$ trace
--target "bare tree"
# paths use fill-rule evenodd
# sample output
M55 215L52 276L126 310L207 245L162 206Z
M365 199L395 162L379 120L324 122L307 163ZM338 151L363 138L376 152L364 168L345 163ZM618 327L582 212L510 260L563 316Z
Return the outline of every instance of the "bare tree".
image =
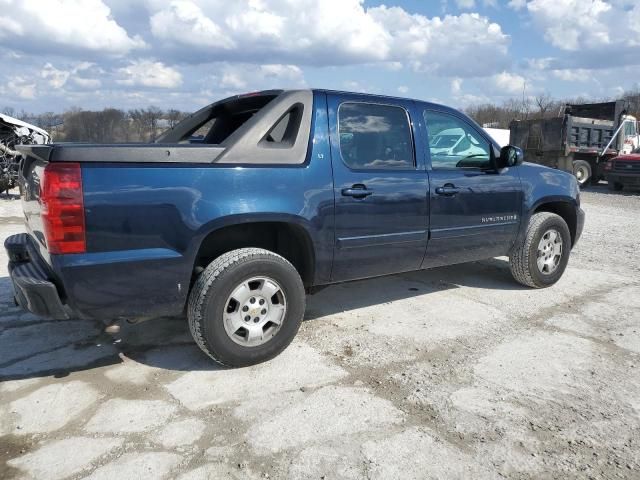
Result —
M130 125L132 128L134 134L133 136L136 140L140 141L145 138L146 127L145 126L145 111L140 109L132 109L134 110L129 110L128 115L130 119Z
M168 123L169 128L172 128L183 119L186 115L182 112L178 110L174 109L169 109L171 110L168 110L166 115Z
M144 119L148 133L148 141L154 141L156 137L158 128L158 121L162 118L163 114L162 110L154 106L150 106L144 113Z
M540 118L546 117L548 112L555 103L551 96L548 92L544 92L534 98L534 102L538 109L538 114Z

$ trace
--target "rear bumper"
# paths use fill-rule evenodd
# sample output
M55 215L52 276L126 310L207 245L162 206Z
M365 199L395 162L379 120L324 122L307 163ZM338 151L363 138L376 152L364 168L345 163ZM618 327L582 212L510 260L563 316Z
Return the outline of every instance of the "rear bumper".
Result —
M19 234L8 237L5 241L4 245L9 257L9 264L8 269L14 289L16 303L26 310L38 316L56 319L65 319L69 318L57 288L43 263L38 256L29 251L29 238L27 234Z

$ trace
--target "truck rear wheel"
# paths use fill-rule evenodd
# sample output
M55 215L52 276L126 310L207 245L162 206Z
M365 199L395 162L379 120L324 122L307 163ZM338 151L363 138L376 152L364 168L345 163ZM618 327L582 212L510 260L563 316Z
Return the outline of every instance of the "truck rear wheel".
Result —
M275 357L291 343L301 324L305 308L305 290L300 276L292 264L279 255L263 249L253 248L243 248L226 253L216 259L199 275L190 293L187 312L189 325L193 338L201 349L215 361L226 366L239 367L260 363Z
M511 272L515 280L524 285L535 288L544 288L552 285L560 279L566 268L571 248L571 238L569 229L565 221L559 216L553 213L545 212L540 212L533 215L530 219L524 241L513 250L510 256L510 264Z
M590 180L592 176L592 172L591 165L587 161L581 160L575 160L573 163L573 172L581 188L588 185Z

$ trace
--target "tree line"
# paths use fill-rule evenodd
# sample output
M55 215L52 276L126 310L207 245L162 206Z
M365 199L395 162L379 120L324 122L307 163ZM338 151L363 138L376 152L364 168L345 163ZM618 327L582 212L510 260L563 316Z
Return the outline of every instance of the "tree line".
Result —
M60 114L49 112L34 115L24 111L16 112L12 107L5 107L1 112L38 126L50 132L54 141L102 143L147 142L155 140L160 133L172 127L189 114L175 109L163 110L154 106L148 108L124 110L113 108L106 108L100 111L94 111L72 108ZM511 98L499 104L488 103L469 106L464 111L482 126L508 129L511 121L562 116L567 103L577 104L610 101L614 98L593 98L555 99L547 93L531 97ZM628 113L640 119L640 85L623 93L619 98L625 100L628 105Z
M53 141L60 142L116 143L139 142L150 142L154 140L164 131L174 126L189 114L175 109L163 110L153 105L147 108L124 110L113 108L106 108L100 111L85 110L75 107L60 114L52 112L46 112L39 114L30 114L24 111L17 112L11 107L4 107L1 112L42 128L51 134Z
M547 93L541 94L533 97L511 98L500 104L489 103L470 106L465 109L466 113L482 126L508 129L511 122L515 120L521 120L556 117L564 115L564 111L567 104L577 104L607 102L615 100L624 100L627 105L627 113L640 119L640 86L625 92L619 97L587 98L581 97L565 99L555 99Z

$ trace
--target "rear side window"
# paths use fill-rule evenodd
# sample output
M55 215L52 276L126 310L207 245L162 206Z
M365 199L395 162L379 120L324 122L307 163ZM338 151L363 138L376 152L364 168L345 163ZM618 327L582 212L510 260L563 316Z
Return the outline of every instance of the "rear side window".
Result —
M400 107L376 104L358 103L344 103L339 106L338 119L338 129L340 149L343 160L350 169L413 169L415 165L411 131L407 111Z

